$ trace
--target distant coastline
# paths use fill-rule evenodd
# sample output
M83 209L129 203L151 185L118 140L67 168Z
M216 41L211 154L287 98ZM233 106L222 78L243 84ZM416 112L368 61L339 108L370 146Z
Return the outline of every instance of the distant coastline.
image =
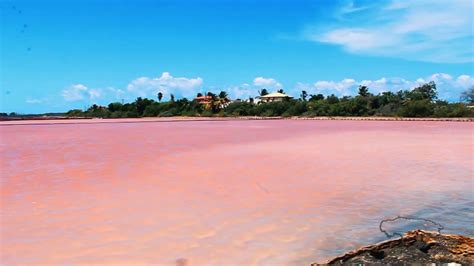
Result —
M435 82L429 82L411 90L401 90L397 92L383 92L373 95L366 86L360 86L357 96L348 96L324 95L320 94L312 95L303 90L298 100L285 93L283 89L270 93L264 88L255 98L230 100L226 91L221 91L218 95L211 92L205 94L199 93L191 100L184 98L178 99L171 93L169 101L162 101L163 95L162 91L157 93L157 100L139 97L134 102L112 102L105 106L96 104L84 109L73 109L63 113L27 114L9 113L0 113L0 120L41 120L79 118L102 118L100 119L159 117L159 118L190 117L202 118L203 117L261 119L275 118L322 119L355 120L420 120L447 121L445 120L457 121L461 118L470 121L474 116L474 88L464 93L458 102L449 102L439 99Z
M410 117L375 117L377 116L365 117L337 116L302 117L281 117L246 116L226 117L207 117L203 116L199 117L188 117L184 116L166 117L154 117L132 118L103 118L81 117L53 116L26 116L24 117L17 117L14 119L6 119L3 116L0 120L0 125L16 125L37 123L40 124L46 124L50 123L59 124L84 123L122 123L157 122L175 122L198 121L224 121L247 120L319 120L323 121L332 120L361 121L422 121L445 122L474 122L474 117L467 117L451 118L453 117L441 118L426 117L422 118L418 117L414 118Z

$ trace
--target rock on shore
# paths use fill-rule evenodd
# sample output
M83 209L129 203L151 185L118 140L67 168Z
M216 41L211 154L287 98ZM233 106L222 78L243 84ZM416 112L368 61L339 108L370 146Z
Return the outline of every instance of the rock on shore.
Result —
M414 230L406 233L402 238L398 239L385 241L377 244L364 247L347 253L341 256L334 258L323 264L315 263L311 265L333 265L356 264L406 264L419 263L423 264L432 263L455 263L465 265L474 265L474 238L458 235L439 234L438 232L434 232L421 230Z

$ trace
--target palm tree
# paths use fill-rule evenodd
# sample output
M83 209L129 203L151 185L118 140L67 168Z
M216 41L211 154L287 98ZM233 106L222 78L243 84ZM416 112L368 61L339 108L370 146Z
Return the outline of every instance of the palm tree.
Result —
M205 108L209 110L209 109L213 111L211 112L217 112L220 108L220 103L219 99L216 94L212 93L213 92L208 92L206 96L211 98L207 104L206 103Z
M227 92L223 91L221 91L218 96L219 106L220 109L226 107L230 101L228 97L228 96Z
M223 91L221 91L218 96L219 98L223 99L227 99L228 97L228 96L227 92Z
M211 110L215 113L219 111L223 108L230 102L227 92L223 91L222 91L217 95L213 93L208 91L207 96L212 98L208 102L204 107L209 110Z
M260 91L259 92L260 96L264 96L268 94L267 88L266 90L265 88Z
M302 96L300 96L303 101L306 101L306 97L308 96L307 92L304 90L302 90L301 95Z

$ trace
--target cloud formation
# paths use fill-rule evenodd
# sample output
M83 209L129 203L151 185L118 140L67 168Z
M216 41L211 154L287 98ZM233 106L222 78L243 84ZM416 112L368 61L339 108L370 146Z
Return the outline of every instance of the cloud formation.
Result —
M284 88L283 87L283 85L276 80L272 78L256 77L253 82L253 85L259 87L276 90Z
M309 94L318 94L344 96L356 95L360 85L367 86L371 92L375 94L386 91L408 90L430 81L436 81L439 94L439 98L451 101L458 101L461 93L474 85L474 77L469 75L461 75L454 77L445 73L437 73L412 80L396 77L384 77L373 80L357 80L353 78L345 78L341 80L319 80L312 83L297 82L295 86L285 88L286 93L298 98L302 90L306 90ZM191 100L198 92L202 92L203 78L172 77L168 72L163 72L162 76L155 78L141 77L131 81L125 90L111 87L103 88L90 88L82 84L74 84L62 90L61 95L67 102L75 102L80 101L90 104L94 103L101 104L106 104L113 101L132 101L137 97L155 98L158 91L164 93L167 99L171 93L178 97L185 97ZM218 94L221 89L227 91L231 99L245 99L258 96L258 91L265 87L271 92L285 87L274 78L255 77L252 83L246 83L222 88L218 87L214 90L208 87L207 90ZM45 103L44 99L29 99L25 102L32 104Z
M474 8L471 0L457 0L453 1L435 0L382 0L373 2L369 5L363 6L357 6L354 1L350 1L348 5L341 6L330 23L323 25L313 25L306 28L304 32L304 37L313 41L337 45L351 53L394 57L413 60L448 63L457 63L472 62L474 58L474 49L472 45L474 38L474 34L472 29Z
M25 100L26 103L31 104L41 104L47 102L47 99L45 98L38 99L34 98L29 98Z
M375 94L387 91L409 90L428 82L433 81L436 83L438 91L438 98L453 101L458 101L461 93L462 92L474 85L474 77L467 75L462 75L455 77L445 73L436 73L427 77L419 78L415 80L409 80L402 78L388 78L384 77L374 80L364 80L356 81L355 79L347 78L339 81L321 80L317 81L312 84L302 83L297 83L293 91L292 92L297 93L302 90L306 90L308 93L315 94L321 93L327 95L334 94L338 96L347 96L357 94L358 88L361 85L367 86L370 92Z
M141 77L133 80L127 85L126 89L118 89L113 87L99 88L90 88L83 84L74 84L63 89L61 95L66 102L75 102L80 101L88 103L98 103L112 101L133 100L137 97L147 97L152 98L156 97L157 92L161 91L168 98L170 93L172 93L179 97L193 97L204 82L200 77L196 78L174 77L168 72L163 72L161 76L155 78Z
M96 90L92 89L90 89L86 86L82 84L74 84L62 90L61 94L65 101L81 101L87 99L93 99L99 97L100 97L100 93Z
M197 91L203 84L203 79L200 77L194 78L178 77L174 77L168 72L163 72L161 76L156 78L142 77L136 79L130 82L127 87L127 91L137 95L137 96L144 97L154 95L159 91L160 91L166 95L173 93L178 96L187 97L193 97Z
M228 91L230 97L234 99L247 99L253 97L255 97L258 93L258 89L251 85L247 83L243 83L243 84L237 86L233 86L226 88L226 91Z

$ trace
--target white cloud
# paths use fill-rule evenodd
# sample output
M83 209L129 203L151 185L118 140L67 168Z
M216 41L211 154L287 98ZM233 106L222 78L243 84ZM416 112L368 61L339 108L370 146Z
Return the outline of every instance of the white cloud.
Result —
M358 84L361 85L366 86L371 89L372 93L379 93L387 91L396 91L409 89L414 86L419 84L425 83L424 81L420 81L412 82L402 78L386 78L384 77L377 80L363 80Z
M102 91L98 89L91 89L87 92L89 92L89 95L90 99L96 99L101 97L102 95Z
M159 91L165 94L169 94L172 93L178 96L189 97L193 97L196 93L203 83L203 79L199 77L195 78L175 77L171 76L171 74L167 72L163 72L161 76L156 78L142 77L136 79L129 83L127 87L127 91L137 95L143 97L154 95Z
M245 83L238 86L234 86L226 88L226 92L227 90L229 92L229 96L233 99L248 99L248 98L257 96L258 92L258 90L254 87L247 83Z
M244 83L239 85L227 87L223 89L228 92L230 97L233 99L246 99L253 98L259 95L259 91L265 88L270 92L285 88L284 86L274 78L266 78L261 76L253 79L253 83Z
M46 102L48 100L44 98L39 99L27 98L25 102L29 104L41 104Z
M468 88L474 85L474 77L467 75L460 75L456 80L456 84L460 87L464 88Z
M66 101L80 101L85 99L90 98L89 90L85 85L81 84L75 84L63 89L63 90L61 94Z
M158 91L160 91L168 95L171 93L178 97L193 97L197 91L202 85L203 81L200 77L196 78L174 77L167 72L163 72L161 76L156 78L141 77L131 81L127 86L126 89L118 89L113 87L99 88L90 88L82 84L74 84L63 89L61 93L63 99L70 102L77 101L82 101L92 103L106 102L123 100L133 100L137 97L146 97L155 98Z
M278 90L283 88L282 84L280 83L276 80L272 78L256 77L253 82L254 87L255 86L264 88L269 89Z
M113 87L107 87L107 88L100 90L100 96L112 99L119 100L123 99L128 96L127 95L125 91L121 89L117 89Z
M426 77L420 78L413 80L409 80L401 78L388 78L384 77L374 80L367 80L355 81L357 80L347 78L340 81L333 81L321 80L311 84L297 83L294 90L305 90L309 93L314 94L321 93L326 95L333 94L338 96L353 95L357 94L359 85L363 85L368 87L370 92L377 94L378 93L386 91L395 91L412 89L422 84L432 81L436 83L440 99L455 101L459 100L460 93L474 85L474 77L467 75L461 75L456 78L444 73L437 73Z
M353 79L347 78L338 82L330 81L318 81L314 83L314 87L319 90L322 91L333 91L337 92L338 95L350 95L351 93L350 88L356 85L356 81Z
M103 89L90 88L82 84L74 84L62 90L61 94L64 100L72 102L75 101L80 101L95 102L106 97L110 99L110 94L117 94L117 92L122 91L110 87Z
M452 101L457 101L461 92L474 85L474 77L469 75L461 75L454 77L445 73L436 73L429 76L410 80L402 78L392 77L382 77L378 79L370 80L356 80L352 78L346 78L338 81L330 80L321 80L311 83L298 82L294 87L285 89L288 94L298 98L302 90L306 90L310 94L314 94L321 93L327 95L334 94L338 96L356 95L360 84L368 87L370 92L375 94L386 91L395 91L411 89L429 81L436 81L440 99L444 99ZM172 93L179 97L193 98L201 89L203 81L201 78L189 78L181 77L175 78L165 71L160 77L154 78L143 77L135 79L129 83L126 89L118 89L113 87L99 88L90 88L82 84L74 84L64 89L61 94L65 101L81 101L89 103L93 103L106 104L112 101L119 101L123 99L127 101L134 100L136 96L155 98L158 91L163 92L166 96ZM260 89L265 88L271 91L283 88L283 85L273 78L256 77L252 83L245 83L238 85L224 88L232 99L246 99L257 96ZM41 98L37 99L28 98L26 102L32 104L44 103L46 100ZM217 94L221 89L216 89Z
M230 86L224 89L229 92L229 94L232 99L244 99L253 98L259 95L259 91L265 88L270 92L277 91L275 90L283 89L283 85L274 78L266 78L261 76L255 78L251 84L245 83L235 86Z
M472 44L474 40L472 26L474 9L471 0L457 0L453 1L433 0L391 0L387 1L378 1L367 7L356 7L351 1L350 12L347 12L347 6L341 6L339 12L334 16L334 20L331 24L308 27L304 33L306 38L314 41L339 45L349 52L358 54L379 55L415 60L456 63L463 62L472 62L474 58L474 51ZM358 16L352 15L356 11Z

